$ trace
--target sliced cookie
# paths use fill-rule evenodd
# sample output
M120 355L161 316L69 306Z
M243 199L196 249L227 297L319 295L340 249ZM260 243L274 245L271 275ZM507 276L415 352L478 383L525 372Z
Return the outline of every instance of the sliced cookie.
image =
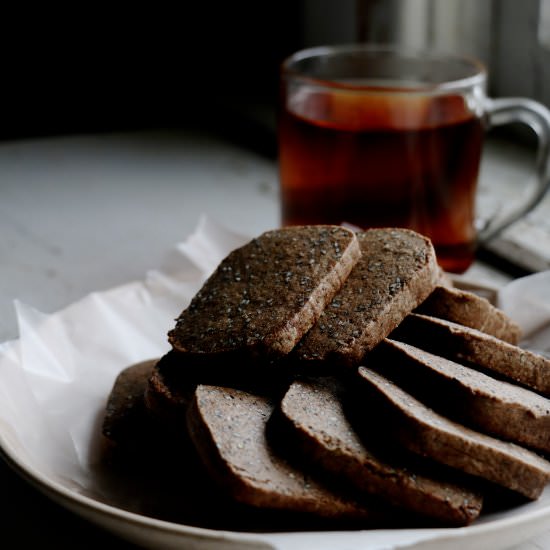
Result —
M535 453L515 444L503 441L480 433L448 419L426 406L382 375L365 367L359 367L359 380L363 382L365 390L365 398L375 403L379 414L383 415L388 437L396 440L408 450L471 475L480 477L519 493L530 499L537 499L550 479L550 463Z
M154 359L135 364L123 369L116 377L108 398L102 423L102 432L105 437L115 443L122 443L129 442L135 439L139 439L144 425L148 420L144 402L144 394L150 376L158 360Z
M318 362L357 365L365 353L374 347L384 338L414 309L431 293L440 279L440 272L431 242L426 238L411 230L390 228L369 230L357 234L362 255L342 288L326 308L315 325L305 336L292 354L292 358L300 362Z
M544 452L550 452L550 400L534 392L514 384L491 377L476 370L422 350L408 344L386 339L366 359L366 366L371 367L391 379L426 403L459 422L466 424L482 432Z
M336 378L325 377L312 380L294 381L281 402L280 413L276 417L282 425L281 430L286 441L294 442L297 450L311 466L318 468L360 492L376 496L391 504L445 525L461 526L471 523L480 513L483 500L479 492L458 484L451 480L427 475L418 468L404 463L401 456L394 456L392 461L381 454L375 442L368 445L369 426L376 420L362 421L363 429L360 437L344 411L345 390Z
M174 368L179 372L184 371L185 367L179 363L185 359L180 358L178 353L171 350L154 364L146 384L144 394L144 403L149 412L159 420L168 423L174 423L184 418L187 408L192 398L197 385L195 373L185 378L181 376L175 381L171 380L171 373Z
M519 383L545 395L550 396L550 359L499 339L484 332L452 322L422 314L410 314L389 337L404 342L446 358L486 372L505 377L510 380Z
M176 326L168 333L169 341L175 350L186 354L190 360L211 364L220 361L227 363L274 360L289 353L311 327L342 285L361 255L354 232L338 226L298 226L269 231L230 253L220 264L176 321Z
M481 331L512 344L517 344L521 337L521 328L505 313L493 305L485 298L471 292L443 285L435 288L425 301L420 304L416 310L417 313L423 314L443 319Z
M266 425L274 409L274 404L270 398L228 388L199 385L187 414L189 432L199 454L212 479L238 502L254 506L310 514L330 519L363 521L367 524L381 519L382 512L336 493L306 473L296 468L272 450L267 438Z

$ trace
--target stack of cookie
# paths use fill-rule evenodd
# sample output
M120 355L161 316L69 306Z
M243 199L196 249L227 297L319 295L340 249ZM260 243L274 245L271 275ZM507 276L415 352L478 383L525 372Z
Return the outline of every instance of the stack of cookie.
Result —
M269 231L228 255L181 314L167 336L172 348L164 357L125 369L117 378L107 404L102 433L115 449L132 449L135 442L154 441L155 454L191 453L203 474L227 501L274 514L283 511L306 523L312 518L321 518L328 525L367 527L418 525L462 526L472 523L493 500L513 502L538 498L550 477L550 413L550 360L518 347L520 331L516 323L482 297L454 288L439 270L431 242L409 229L373 229L356 233L336 226L304 226Z

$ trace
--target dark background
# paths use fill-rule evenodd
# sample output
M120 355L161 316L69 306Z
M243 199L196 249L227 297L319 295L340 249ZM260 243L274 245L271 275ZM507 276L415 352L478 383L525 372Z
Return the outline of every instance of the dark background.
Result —
M226 105L250 106L251 113L258 105L272 107L276 93L278 69L281 59L301 46L302 2L204 2L175 2L169 9L158 3L133 4L124 9L90 4L56 11L49 7L26 6L13 13L4 13L1 18L0 97L0 139L7 139L81 132L111 131L157 127L184 127L192 124L213 125L237 132L239 123L233 119Z
M273 114L280 61L301 47L346 41L396 42L406 46L452 51L479 57L490 67L490 95L531 97L550 105L550 46L538 39L539 0L525 0L520 5L512 0L425 2L423 10L410 13L408 0L298 0L215 2L197 2L145 3L73 3L66 6L32 3L0 8L0 140L70 133L125 130L164 127L210 126L251 136L260 112ZM448 35L434 32L441 16L446 22L455 21L456 29Z

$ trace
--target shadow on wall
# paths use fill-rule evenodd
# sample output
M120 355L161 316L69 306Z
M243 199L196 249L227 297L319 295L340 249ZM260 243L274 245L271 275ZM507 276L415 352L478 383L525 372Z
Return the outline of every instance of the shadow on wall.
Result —
M64 133L112 131L156 127L189 127L213 128L271 155L275 154L274 126L279 62L287 55L303 47L329 43L363 41L403 43L407 45L451 50L478 56L490 66L491 94L528 96L550 103L550 30L540 26L546 12L550 12L550 0L410 0L273 0L265 2L245 0L238 2L187 2L171 9L151 4L130 9L67 7L56 11L50 6L5 10L1 35L0 140Z
M65 133L195 125L203 126L237 124L232 118L219 121L232 103L246 104L252 112L260 104L273 103L277 88L278 65L281 59L300 46L301 2L264 2L183 3L172 11L149 3L140 8L135 4L126 11L109 8L66 8L54 14L50 6L4 17L2 37L2 83L0 87L0 138L4 139Z

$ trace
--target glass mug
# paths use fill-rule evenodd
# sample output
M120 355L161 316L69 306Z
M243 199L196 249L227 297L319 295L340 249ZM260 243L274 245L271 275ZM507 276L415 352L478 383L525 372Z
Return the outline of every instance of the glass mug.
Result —
M519 98L489 99L486 94L486 71L478 61L460 57L404 51L387 47L356 44L312 48L295 53L283 62L281 70L281 99L278 128L279 172L283 225L327 223L347 223L360 228L393 226L411 228L431 238L443 270L461 273L473 263L476 247L524 215L538 203L549 186L550 114L544 106L532 100ZM518 201L505 217L491 219L483 230L476 231L475 207L478 173L486 130L492 126L520 121L531 127L538 136L537 180L530 194L518 193Z

